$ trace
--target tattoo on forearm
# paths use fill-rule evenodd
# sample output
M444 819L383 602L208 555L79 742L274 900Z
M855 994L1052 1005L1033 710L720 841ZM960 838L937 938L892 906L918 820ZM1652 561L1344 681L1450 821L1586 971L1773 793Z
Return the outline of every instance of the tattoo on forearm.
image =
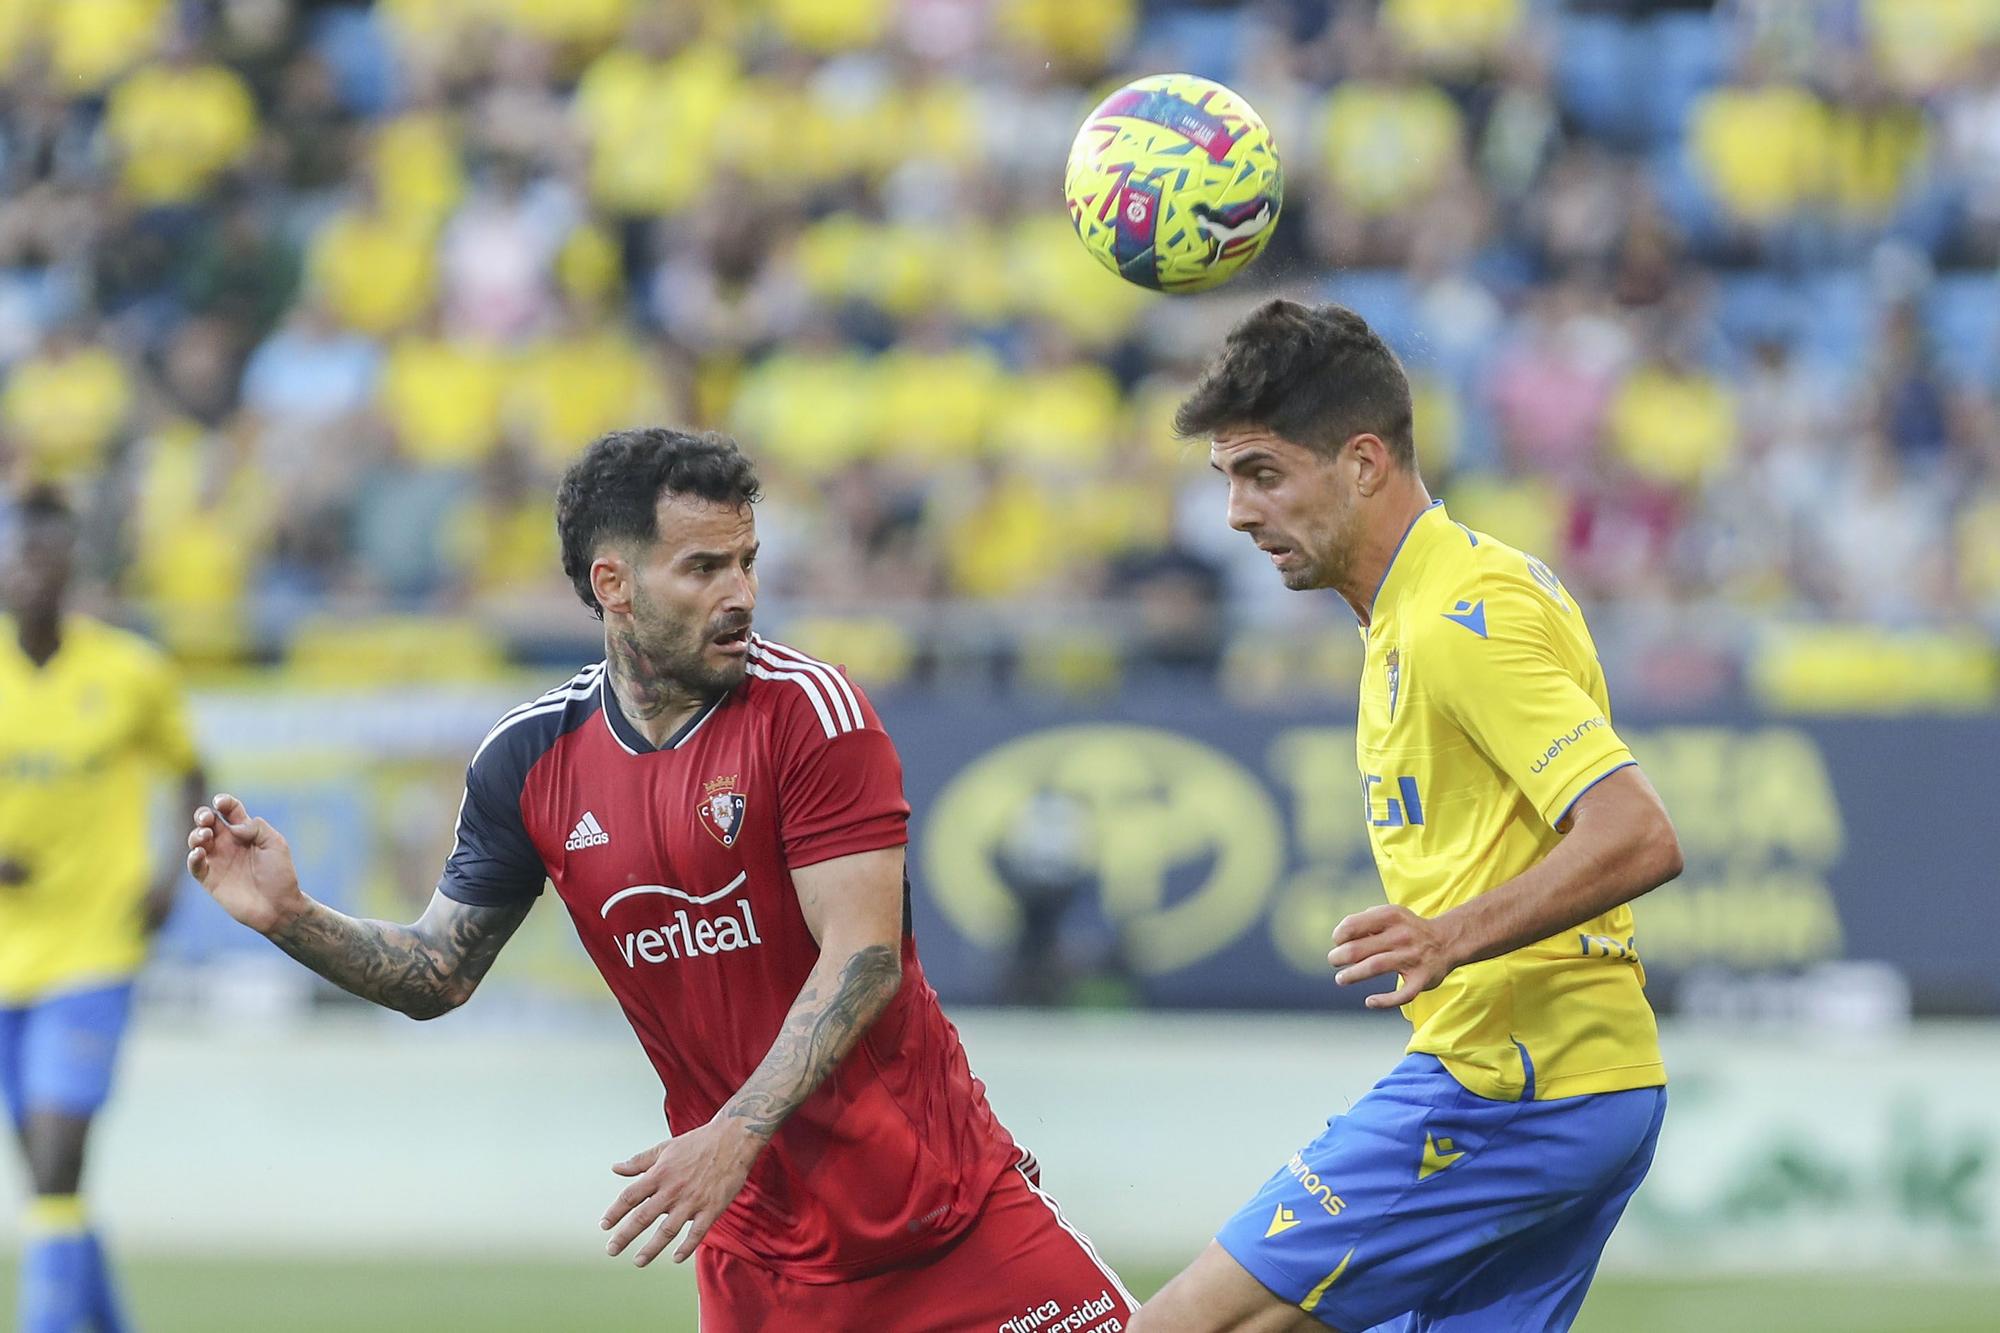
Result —
M420 1019L436 1017L463 1003L488 971L502 946L527 914L528 906L478 907L455 904L445 911L434 905L417 924L409 926L348 917L319 904L270 937L281 949L325 978L360 997Z
M872 945L850 956L830 996L809 982L794 1003L770 1051L723 1111L760 1137L768 1140L784 1120L809 1096L884 1009L901 981L899 952L887 945Z

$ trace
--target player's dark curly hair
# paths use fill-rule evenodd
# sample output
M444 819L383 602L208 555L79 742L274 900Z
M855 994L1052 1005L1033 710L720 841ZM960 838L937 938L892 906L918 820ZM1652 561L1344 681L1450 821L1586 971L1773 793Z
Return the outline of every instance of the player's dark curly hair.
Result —
M605 542L651 543L658 538L657 505L664 494L687 496L734 507L755 504L762 495L753 465L732 439L714 432L694 433L664 428L644 428L611 432L594 441L566 471L557 490L556 519L564 570L581 600L601 619L603 611L590 585L590 567Z
M1412 401L1407 376L1393 352L1358 313L1333 303L1311 308L1287 299L1272 299L1257 308L1230 330L1222 351L1175 414L1174 428L1181 437L1207 437L1224 430L1257 427L1330 456L1356 434L1371 433L1381 438L1402 467L1415 471Z

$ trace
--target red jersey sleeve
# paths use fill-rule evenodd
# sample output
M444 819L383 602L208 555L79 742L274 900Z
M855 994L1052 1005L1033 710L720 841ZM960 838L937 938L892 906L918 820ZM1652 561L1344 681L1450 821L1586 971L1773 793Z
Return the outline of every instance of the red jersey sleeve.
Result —
M785 701L777 725L779 831L787 866L804 866L852 854L907 844L910 807L904 795L900 757L867 698L838 668L822 664L785 663L792 670L812 678L798 690L782 692Z

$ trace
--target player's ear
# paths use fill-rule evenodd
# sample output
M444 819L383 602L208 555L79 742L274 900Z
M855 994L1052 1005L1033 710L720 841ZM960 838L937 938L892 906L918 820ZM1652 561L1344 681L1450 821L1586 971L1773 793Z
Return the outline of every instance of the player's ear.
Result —
M1349 438L1348 451L1356 471L1356 489L1363 498L1370 497L1382 488L1397 464L1387 443L1373 433L1364 432Z
M607 552L593 559L589 574L591 589L605 613L630 613L633 594L633 571L629 563L616 553Z

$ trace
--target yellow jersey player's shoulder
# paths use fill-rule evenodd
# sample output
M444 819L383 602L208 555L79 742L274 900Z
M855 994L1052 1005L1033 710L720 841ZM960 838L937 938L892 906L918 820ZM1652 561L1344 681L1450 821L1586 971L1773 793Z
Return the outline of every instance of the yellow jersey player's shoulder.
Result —
M1589 646L1589 636L1579 607L1548 563L1493 536L1452 521L1439 544L1441 557L1428 562L1418 591L1435 609L1435 614L1416 618L1417 637L1457 657L1477 650L1477 644L1501 639L1542 638L1553 644L1578 640Z
M1416 585L1407 631L1414 705L1420 700L1462 732L1531 801L1550 826L1558 826L1579 794L1612 769L1632 760L1612 726L1609 688L1581 609L1544 561L1488 535L1453 523L1440 535Z
M120 674L177 682L178 672L169 656L151 640L140 634L89 616L72 613L65 618L63 632L70 645L78 649L78 656L111 668Z

